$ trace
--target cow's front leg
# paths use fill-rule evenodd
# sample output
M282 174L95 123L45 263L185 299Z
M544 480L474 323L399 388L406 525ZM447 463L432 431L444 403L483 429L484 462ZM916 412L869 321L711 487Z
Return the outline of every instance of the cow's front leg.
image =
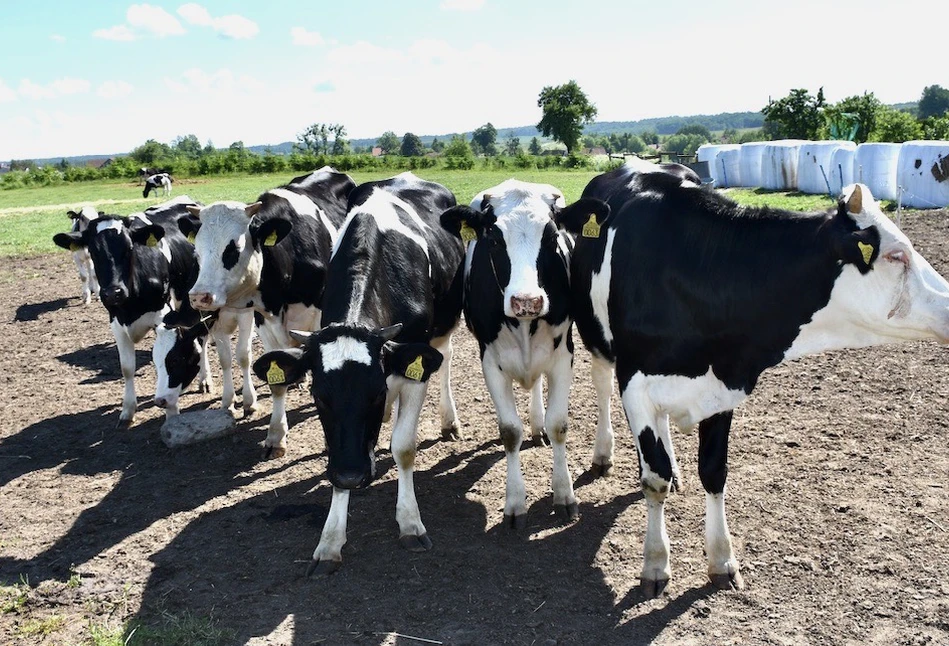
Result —
M522 529L527 525L526 490L521 471L519 453L523 435L522 423L517 411L513 390L512 379L498 367L496 358L487 354L482 365L486 385L492 398L498 417L499 432L506 456L507 470L504 515L504 524L515 529Z
M461 439L460 429L457 416L457 411L450 383L451 365L453 350L452 336L450 332L447 336L432 340L432 345L443 355L443 361L440 371L440 393L439 410L441 422L441 433L443 438L447 440L456 440Z
M398 469L398 490L396 510L396 518L400 528L399 545L413 552L427 551L432 545L421 519L414 489L414 469L417 447L417 425L427 392L427 382L417 382L397 377L390 377L390 388L394 386L399 390L399 413L392 430L391 447L393 457Z
M578 506L574 493L567 460L566 447L568 416L568 404L569 392L572 380L572 354L568 351L563 351L557 354L555 365L548 374L548 405L545 422L551 444L553 457L552 483L554 510L556 515L564 521L575 521L578 517Z
M287 449L287 439L288 423L286 413L287 386L271 385L273 406L267 436L264 444L265 452L264 459L273 459L285 456Z
M237 361L242 373L243 382L242 391L242 406L245 416L251 416L257 409L257 394L253 384L251 369L251 348L254 325L253 310L248 309L242 311L237 315L238 321L238 334L236 347Z
M593 356L591 363L591 376L596 394L598 411L596 435L592 463L592 473L595 477L608 476L613 466L614 446L614 436L610 413L610 402L613 390L613 365L607 360Z
M219 328L222 326L217 326L214 330L214 341L222 371L221 379L222 381L222 409L229 409L233 406L235 393L232 368L233 356L230 340L230 335Z
M119 356L121 370L124 382L124 390L122 408L116 428L127 428L131 425L136 409L137 404L135 392L135 348L129 328L119 323L117 319L113 319L110 325L114 336Z
M342 561L341 550L346 541L347 520L350 491L334 487L330 509L324 525L319 543L313 554L312 560L307 569L306 576L308 577L314 573L324 575L330 574L339 569Z
M529 417L532 441L535 446L542 446L550 444L550 440L545 429L545 422L546 412L543 395L543 377L539 377L532 386L530 391L529 406Z
M199 361L198 386L199 392L210 394L214 391L213 378L211 371L208 351L210 343L210 335L206 335L200 342L201 346ZM220 347L218 350L220 356Z
M712 583L719 589L742 589L744 586L738 562L734 555L725 512L725 488L727 476L727 460L728 440L733 411L728 411L711 417L699 423L699 458L698 463L699 475L706 492L706 547L709 577Z

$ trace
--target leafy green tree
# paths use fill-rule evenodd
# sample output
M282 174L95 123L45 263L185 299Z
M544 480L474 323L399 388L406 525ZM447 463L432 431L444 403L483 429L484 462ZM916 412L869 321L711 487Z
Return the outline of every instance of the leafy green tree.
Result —
M36 161L27 159L21 160L15 160L11 160L11 170L14 171L18 170L22 171L31 169L37 167Z
M908 113L886 106L880 106L875 115L875 125L873 130L869 135L868 141L883 142L892 142L899 143L910 140L922 139L923 133L922 127L918 120Z
M708 127L697 123L691 123L679 128L676 134L685 135L700 135L704 137L706 141L712 141L712 135Z
M859 124L853 140L858 143L862 143L868 140L870 133L874 131L878 112L882 105L872 92L867 92L862 95L848 97L830 106L825 107L824 112L827 124L841 120L841 115L853 115Z
M56 165L58 169L64 171L68 169L69 169L70 165L68 161L64 158L61 158L61 161Z
M945 140L949 139L949 114L938 117L930 117L922 121L923 139L932 140Z
M656 145L660 143L658 134L652 130L646 130L638 135L646 145Z
M571 79L568 83L558 86L545 86L538 97L538 105L542 110L542 117L536 128L545 136L551 136L565 145L569 154L576 148L582 133L583 125L593 123L597 113L596 107L591 103L575 81Z
M756 141L766 141L768 138L762 127L756 129L746 130L739 135L737 143L744 143Z
M445 156L460 157L472 157L473 154L469 144L466 140L463 135L454 135L444 150Z
M436 153L441 153L445 148L444 142L438 140L438 138L434 137L430 146L432 151Z
M329 129L332 134L333 142L331 153L333 155L344 155L348 150L349 144L345 137L346 137L346 130L344 125L340 124L330 124Z
M663 144L663 150L670 152L674 152L680 155L694 155L698 147L708 142L701 134L676 134L667 138Z
M198 159L202 153L202 147L199 140L196 135L192 134L176 137L172 142L172 147L177 155L193 160Z
M425 150L424 146L418 136L408 131L404 136L401 145L401 155L407 157L416 157L424 155Z
M739 133L734 127L729 127L724 129L722 136L723 142L728 143L737 143L739 137Z
M918 115L921 120L930 117L940 117L949 112L949 89L944 88L939 85L932 85L924 88L922 95L918 103Z
M516 156L520 154L522 150L519 138L515 137L510 137L507 141L505 149L506 154L510 156Z
M536 136L531 139L528 149L531 155L538 156L542 154L542 147L537 137Z
M488 123L474 130L472 134L472 148L476 146L484 154L490 156L496 156L498 152L496 144L497 134L496 128L489 122Z
M139 163L146 166L153 165L158 159L166 159L172 157L172 149L166 144L157 142L153 139L148 139L145 143L137 147L130 152L129 156Z
M392 131L386 131L376 140L376 145L381 148L384 154L395 154L400 148L401 142L398 136Z
M330 131L327 125L322 123L314 123L307 128L304 132L297 135L297 141L293 145L293 150L300 153L316 155L323 154L328 154L329 150L328 144Z
M774 138L809 139L816 139L824 121L822 111L825 101L822 86L815 98L805 89L792 89L789 95L776 101L769 99L768 104L761 111L765 117L765 126L769 134Z

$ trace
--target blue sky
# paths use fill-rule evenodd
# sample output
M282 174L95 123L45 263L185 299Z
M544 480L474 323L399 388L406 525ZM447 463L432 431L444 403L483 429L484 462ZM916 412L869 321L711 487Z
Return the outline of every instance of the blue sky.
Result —
M1 2L3 48L0 54L0 159L125 152L149 138L169 142L178 135L193 134L222 148L239 139L250 145L289 141L313 122L343 123L352 138L376 137L384 131L438 134L470 130L490 121L504 134L504 128L538 122L536 99L542 87L575 79L599 109L599 120L632 120L649 117L755 110L795 88L823 89L830 102L869 90L884 102L916 101L927 84L949 85L945 62L945 10L936 0L755 2L742 0L617 1L515 0L310 1L148 2L38 0L27 2Z

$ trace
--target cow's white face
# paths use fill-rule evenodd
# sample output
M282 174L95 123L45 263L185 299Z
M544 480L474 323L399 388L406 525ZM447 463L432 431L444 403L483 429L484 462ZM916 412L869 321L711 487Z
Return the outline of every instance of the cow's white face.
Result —
M914 248L904 233L884 214L866 186L858 184L844 188L844 200L848 205L848 212L861 230L874 226L880 234L879 251L872 263L872 269L863 274L854 264L846 264L835 284L828 305L816 313L811 322L803 327L801 334L792 347L789 356L798 356L821 350L846 347L859 347L904 340L936 339L941 342L949 342L949 285ZM862 245L861 250L869 259L874 252L869 245Z
M195 237L194 242L199 264L199 274L195 284L189 293L192 305L197 309L216 310L226 305L237 307L246 307L246 300L259 284L262 266L262 255L255 248L251 237L250 226L253 213L248 213L248 206L238 202L216 202L200 210L199 216L201 225Z
M470 206L477 210L485 210L489 205L497 219L494 225L496 232L490 232L479 244L494 244L492 255L495 273L505 273L497 266L498 260L494 254L503 254L510 265L510 277L503 289L504 314L508 317L529 320L543 317L548 313L550 305L549 296L540 284L538 269L538 261L545 237L556 246L557 238L552 216L555 209L564 208L565 202L561 191L550 185L529 183L512 179L476 195ZM491 235L498 235L502 237L503 245L491 240Z

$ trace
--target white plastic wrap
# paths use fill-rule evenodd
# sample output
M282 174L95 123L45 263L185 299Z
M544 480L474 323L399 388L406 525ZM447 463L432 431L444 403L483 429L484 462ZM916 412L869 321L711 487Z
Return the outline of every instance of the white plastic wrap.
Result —
M854 183L854 159L856 146L845 148L843 147L835 149L831 156L829 178L833 196L839 196L842 192L843 187L847 186Z
M722 182L721 169L715 162L717 154L723 150L736 149L741 147L737 144L703 144L696 150L696 159L700 162L708 162L710 177L714 180L713 187L719 187L723 186Z
M862 183L868 186L875 199L897 200L897 169L900 150L903 144L895 143L864 143L857 146L855 153L853 170L854 182Z
M741 152L740 145L733 148L725 149L718 152L715 159L715 164L717 171L721 176L721 187L733 187L742 186L740 168Z
M762 158L765 147L771 142L748 142L741 145L740 170L741 185L745 187L757 187L761 186L761 170Z
M901 146L897 171L898 187L902 188L902 205L914 208L940 208L949 206L949 141L908 141Z
M782 191L795 190L797 186L797 175L800 146L806 142L799 140L780 140L770 142L765 146L761 162L761 181L760 186L765 189Z
M840 148L855 150L855 143L848 141L832 141L807 142L801 145L799 152L797 176L797 187L800 192L810 194L827 194L836 191L835 195L839 193L831 183L831 159L834 152Z

